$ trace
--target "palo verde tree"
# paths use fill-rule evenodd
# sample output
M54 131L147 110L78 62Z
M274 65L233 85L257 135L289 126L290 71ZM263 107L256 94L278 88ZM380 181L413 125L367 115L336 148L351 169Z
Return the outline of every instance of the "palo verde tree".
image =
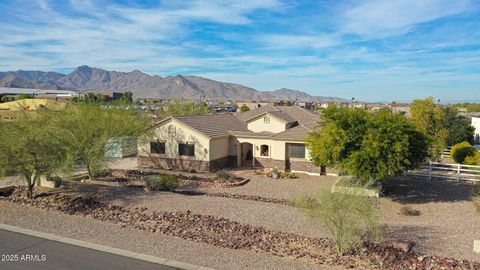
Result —
M41 175L48 175L66 167L69 163L70 157L67 146L62 142L62 132L54 125L52 113L46 110L42 110L35 112L20 112L14 121L6 122L0 122L0 171L18 174L24 177L27 184L27 197L32 199L34 187Z
M84 104L80 105L71 105L66 107L59 117L55 118L56 126L60 128L63 132L63 142L68 146L69 152L73 154L75 161L86 166L88 173L90 179L94 178L98 172L103 166L108 145L112 147L115 144L108 144L109 140L113 140L131 136L136 137L149 127L149 122L146 117L140 115L134 110L129 110L117 108L106 109L94 104Z
M420 132L415 127L410 121L400 114L395 114L388 110L381 110L375 113L371 113L363 109L342 108L331 106L323 113L319 131L312 132L307 139L307 144L313 163L318 166L335 166L340 170L356 177L366 183L371 183L378 180L382 180L418 166L428 157L426 137Z

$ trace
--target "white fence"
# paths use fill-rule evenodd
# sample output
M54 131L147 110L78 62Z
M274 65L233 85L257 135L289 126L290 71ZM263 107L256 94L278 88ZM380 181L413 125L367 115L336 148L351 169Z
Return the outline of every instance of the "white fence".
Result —
M450 146L446 148L445 148L443 152L442 153L441 158L450 157L452 147Z
M428 164L422 165L418 170L410 171L405 174L415 176L426 177L430 179L435 178L462 181L471 181L480 182L480 166L456 164L439 163L435 162L429 162Z

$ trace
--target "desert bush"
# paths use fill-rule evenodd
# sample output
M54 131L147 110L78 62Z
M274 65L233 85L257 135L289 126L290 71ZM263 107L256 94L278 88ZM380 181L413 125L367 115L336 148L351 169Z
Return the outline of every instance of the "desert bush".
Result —
M176 175L162 174L163 175L150 176L146 178L145 183L148 190L159 191L174 191L179 186L179 182L177 177Z
M383 233L378 221L379 214L377 202L376 200L352 194L344 194L332 193L327 189L319 191L315 196L306 196L294 199L292 203L296 206L304 210L313 221L321 224L329 233L335 244L338 254L342 255L350 251L361 247L365 241L379 241Z
M408 216L419 216L421 213L421 211L414 209L409 206L405 206L400 209L402 210L400 210L403 215Z
M226 172L218 172L216 173L216 177L217 179L230 180L235 179L235 176L230 173Z
M450 154L452 158L455 162L460 163L462 164L466 158L470 156L474 156L477 151L471 144L465 141L466 142L459 143L453 146L451 151Z
M480 152L478 151L477 150L474 154L474 155L466 157L463 163L463 164L468 165L473 165L480 166Z

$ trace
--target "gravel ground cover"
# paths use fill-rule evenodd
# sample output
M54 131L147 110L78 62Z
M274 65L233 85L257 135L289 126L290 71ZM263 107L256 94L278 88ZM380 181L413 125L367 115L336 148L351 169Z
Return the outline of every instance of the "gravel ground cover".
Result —
M14 204L0 200L0 222L25 228L54 234L62 236L147 254L218 269L237 269L241 270L262 269L275 269L284 270L297 269L301 270L326 269L345 269L342 267L324 266L313 264L304 259L284 258L256 252L241 250L234 250L186 240L181 238L129 228L123 228L118 224L100 221L86 216L70 215L56 211L36 208L30 206Z
M383 221L387 226L387 237L392 238L409 240L416 243L415 249L424 253L441 255L470 260L480 261L480 254L473 253L473 240L480 240L480 214L476 212L472 202L471 185L464 182L450 182L439 180L408 177L401 177L391 181L387 188L387 196L381 199L381 204L383 211ZM421 211L419 216L406 216L400 213L403 206L409 206L413 209Z
M383 216L383 222L386 226L386 240L408 240L416 243L415 249L423 253L439 255L471 260L480 261L480 256L473 252L473 240L480 240L480 215L476 212L472 201L471 186L465 183L447 182L436 180L409 178L399 178L391 181L387 196L380 199ZM185 211L190 210L196 213L212 215L277 230L299 234L311 237L326 236L325 231L305 220L305 216L295 208L289 206L255 201L238 200L230 197L249 195L286 200L303 193L311 194L320 188L328 188L336 181L337 177L320 177L301 175L299 179L287 179L275 180L261 175L257 175L252 171L240 171L233 171L240 176L252 179L249 183L243 186L225 189L215 188L202 188L192 189L196 192L213 194L218 193L229 193L228 198L201 196L190 196L168 193L157 193L147 194L139 192L134 194L130 191L112 192L105 192L111 195L104 199L117 205L147 208L160 211ZM413 209L421 211L419 216L406 216L401 213L401 208L408 205Z
M43 209L55 210L72 215L89 216L99 220L120 224L124 227L128 227L146 231L176 236L196 242L202 242L217 246L233 249L244 249L284 257L305 258L315 263L331 265L340 265L348 268L365 269L408 269L413 267L417 269L433 269L437 268L454 269L480 269L480 264L433 256L427 256L412 252L405 252L387 245L370 245L360 253L343 256L337 256L332 242L325 238L310 238L293 234L268 230L262 227L257 227L207 215L200 215L187 212L160 212L150 211L146 208L131 210L97 201L93 198L78 197L57 193L43 193L37 194L35 200L26 199L26 188L19 188L9 196L0 199L17 204L30 205Z
M212 196L191 196L161 192L145 193L141 190L135 190L118 187L103 187L84 185L78 191L95 193L99 200L125 207L146 207L155 211L190 211L194 213L211 215L276 230L312 237L323 237L327 235L317 226L305 222L305 216L293 207L276 203L246 200L242 196L258 196L264 198L275 198L284 201L303 193L311 194L319 188L332 186L337 177L321 177L300 175L300 179L288 179L274 180L247 170L234 170L236 175L252 180L246 185L226 189L220 188L200 188L186 189L195 192L212 194ZM398 178L388 189L388 196L379 200L384 213L383 218L387 231L387 240L408 240L416 243L415 250L423 253L480 261L480 256L473 252L473 240L480 240L480 215L476 212L472 201L471 188L468 184L435 180L408 178ZM406 216L401 213L401 209L404 205L420 211L420 216ZM226 196L215 196L215 194L234 194Z

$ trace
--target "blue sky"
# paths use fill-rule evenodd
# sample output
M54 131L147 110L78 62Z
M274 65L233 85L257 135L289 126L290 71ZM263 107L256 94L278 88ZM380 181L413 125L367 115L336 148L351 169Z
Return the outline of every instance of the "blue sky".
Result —
M263 90L273 90L283 87L305 91L313 95L332 96L377 101L403 101L431 95L444 101L480 100L480 0L326 0L322 1L238 0L129 1L125 0L16 1L0 0L0 70L52 70L69 73L74 67L84 64L111 70L128 71L139 69L149 74L168 75L198 75L217 80L237 83Z

